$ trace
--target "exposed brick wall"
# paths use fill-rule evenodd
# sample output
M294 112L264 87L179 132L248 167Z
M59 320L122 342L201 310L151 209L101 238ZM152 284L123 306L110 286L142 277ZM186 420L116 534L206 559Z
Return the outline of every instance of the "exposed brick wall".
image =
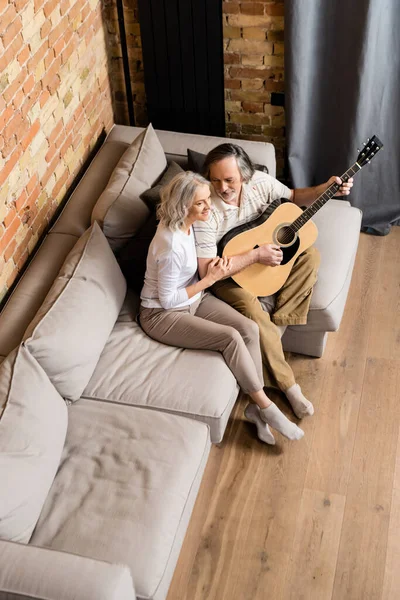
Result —
M104 32L101 0L0 0L0 300L4 297L35 246L76 175L104 129L108 132L113 122L113 114L108 74L108 63Z
M225 103L227 136L246 139L268 141L274 144L276 149L278 176L282 176L284 168L285 136L285 116L283 107L271 106L271 92L284 92L284 62L283 51L284 5L283 0L264 1L260 0L223 0L225 76ZM148 123L144 85L139 19L136 0L127 3L124 8L125 14L136 124L143 127ZM113 0L106 0L108 28L112 39L113 68L112 75L118 122L128 124L128 116L116 11Z
M284 92L283 22L284 8L283 0L270 1L236 0L223 0L224 22L225 102L227 135L232 137L272 142L276 148L278 177L282 175L284 164L285 132L285 117L283 107L271 106L271 92Z
M129 0L124 3L125 34L127 41L130 74L131 78L132 93L135 121L136 126L148 126L144 80L143 62L137 0ZM110 76L113 92L113 99L115 110L115 122L121 124L128 124L129 122L120 39L120 33L117 10L115 0L104 0L104 8L109 44L109 53L111 57Z

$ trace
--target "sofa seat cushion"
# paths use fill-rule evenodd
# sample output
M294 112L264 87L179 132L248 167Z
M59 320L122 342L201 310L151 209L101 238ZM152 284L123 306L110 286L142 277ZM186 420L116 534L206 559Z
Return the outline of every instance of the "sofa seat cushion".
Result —
M58 468L64 443L67 427L67 409L64 401L53 386L42 368L22 345L11 353L0 366L0 539L25 543L29 541Z
M68 255L55 281L37 314L26 330L24 337L26 346L43 368L58 391L64 397L74 401L80 397L94 370L100 355L117 318L126 293L126 282L106 239L98 224L95 224L81 237Z
M125 315L124 320L117 322L104 349L91 379L83 393L83 397L98 399L161 410L203 421L210 426L212 442L221 442L230 413L238 394L238 388L235 378L227 366L221 354L211 351L192 350L178 348L162 344L149 338L135 321L131 321L125 304Z
M92 222L98 221L114 251L118 251L136 232L149 216L150 212L144 201L140 199L140 195L153 186L167 168L167 162L164 151L153 128L150 124L131 144L120 159L112 174L108 183L93 209Z
M94 401L82 400L69 407L69 426L60 468L50 492L32 540L32 544L129 566L138 598L157 599L165 598L197 493L210 448L208 428L202 423L158 412Z
M321 255L321 262L318 274L318 279L313 291L307 325L307 330L314 331L334 331L338 329L342 317L359 240L361 221L361 213L358 209L350 207L346 201L331 200L312 218L318 228L318 237L315 244ZM261 299L264 309L269 312L273 311L274 301L274 296L269 296ZM302 330L305 326L294 326L289 329Z

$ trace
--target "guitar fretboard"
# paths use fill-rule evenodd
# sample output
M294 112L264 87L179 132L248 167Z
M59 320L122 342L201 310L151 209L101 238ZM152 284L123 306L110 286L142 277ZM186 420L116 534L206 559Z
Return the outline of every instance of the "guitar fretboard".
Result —
M308 220L314 216L319 209L330 199L333 197L340 187L337 183L334 183L310 206L292 223L289 227L295 234L301 227L305 225ZM340 177L343 182L347 182L353 175L362 168L356 163L351 167Z

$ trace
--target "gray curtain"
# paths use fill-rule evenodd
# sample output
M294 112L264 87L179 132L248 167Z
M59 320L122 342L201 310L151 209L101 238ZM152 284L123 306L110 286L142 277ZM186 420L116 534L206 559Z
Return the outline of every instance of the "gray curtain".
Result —
M356 161L357 149L367 137L378 136L385 146L369 164L356 174L350 202L363 210L363 227L380 234L387 233L391 224L400 225L400 0L285 0L285 72L286 90L285 94L289 171L294 187L304 187L326 181L330 175L343 173Z

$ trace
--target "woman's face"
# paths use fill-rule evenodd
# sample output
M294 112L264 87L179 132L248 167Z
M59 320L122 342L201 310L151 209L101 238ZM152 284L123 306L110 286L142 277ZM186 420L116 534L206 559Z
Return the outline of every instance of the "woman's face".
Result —
M202 184L197 187L195 195L191 206L188 213L188 217L192 220L207 221L210 213L211 204L210 199L210 188L207 184Z

